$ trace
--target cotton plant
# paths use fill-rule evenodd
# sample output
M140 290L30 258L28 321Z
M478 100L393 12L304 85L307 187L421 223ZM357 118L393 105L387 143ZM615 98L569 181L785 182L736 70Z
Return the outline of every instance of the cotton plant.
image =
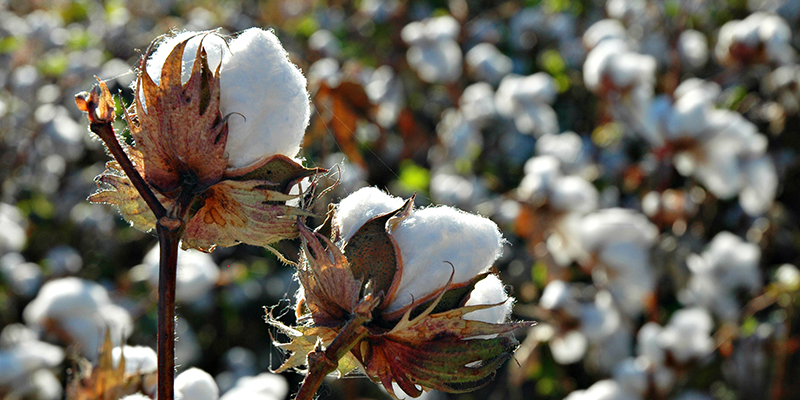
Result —
M396 383L405 394L416 397L431 389L453 392L469 391L483 385L517 345L510 331L528 324L507 322L514 300L507 295L499 278L491 272L492 263L500 256L504 241L496 225L488 219L443 206L415 210L411 199L405 201L374 188L364 188L343 199L336 209L332 222L332 240L303 228L303 259L297 270L301 285L296 306L298 326L290 327L271 322L292 338L291 342L278 345L292 353L279 371L308 364L307 376L297 396L301 399L311 398L308 389L330 372L345 374L358 370L396 396L392 385Z
M97 283L73 277L68 277L50 281L43 285L36 297L24 308L23 317L27 325L45 337L49 337L71 345L75 345L82 356L90 360L97 360L98 351L103 343L106 330L108 330L114 342L118 344L132 333L133 328L130 313L124 308L114 303L105 288Z
M541 246L544 245L548 255L557 266L564 266L585 255L576 231L579 222L583 216L598 208L598 191L590 182L579 176L562 173L562 163L558 157L550 155L543 155L530 158L525 165L525 175L515 191L515 198L521 203L521 210L516 223L517 234L525 238L533 252L541 254Z
M737 290L743 290L751 294L757 293L762 287L762 278L759 266L761 255L761 250L757 244L747 242L732 233L724 231L716 235L701 254L691 254L686 260L686 264L691 274L685 290L681 292L681 298L684 302L704 307L712 311L720 318L727 321L736 320L739 316L741 305L737 299Z
M772 204L777 193L778 179L776 168L767 151L767 137L758 132L758 128L740 114L733 111L715 108L715 102L720 92L719 85L691 77L676 87L674 104L661 99L653 103L649 119L654 129L647 139L656 146L665 147L672 156L673 164L681 175L696 177L717 198L728 199L738 195L740 204L746 213L757 216L767 211Z
M56 380L53 370L63 362L66 353L61 347L39 340L37 334L29 328L21 324L10 324L5 326L0 334L0 391L10 397L17 396L21 398L27 396L34 396L48 387L41 387L50 381L55 381L57 385L57 396L39 396L49 399L60 398L61 390L61 384ZM51 378L44 378L48 373Z
M401 39L410 46L406 56L408 63L417 73L421 80L430 83L452 83L461 77L463 56L461 48L456 40L460 32L461 28L457 20L451 16L445 15L409 23L401 30Z
M315 174L318 170L304 168L296 157L309 119L310 109L305 77L289 59L288 54L273 32L252 27L230 38L215 31L173 33L156 39L140 59L133 91L133 104L122 112L133 143L121 143L114 130L115 104L106 84L101 81L93 90L75 96L77 107L88 114L91 131L99 137L115 159L98 178L100 189L89 201L114 205L131 225L143 231L156 230L161 247L160 264L158 343L159 369L158 398L168 400L174 397L174 314L176 267L178 246L208 251L241 243L264 246L298 235L296 217L311 213L285 203L299 195L289 193L300 180Z
M289 386L285 379L281 375L267 372L254 376L249 376L238 379L233 388L223 394L219 400L233 400L245 398L255 400L283 400L289 392Z
M772 63L778 65L788 65L794 63L797 55L791 44L792 38L792 32L788 23L778 15L766 12L754 12L742 20L733 20L726 23L720 28L715 48L715 54L720 63L727 65L737 63L747 64L756 63Z
M557 117L551 106L557 97L557 88L555 80L548 74L544 72L539 72L529 76L522 76L511 74L504 76L495 94L495 104L499 115L513 120L516 127L520 132L533 135L539 137L545 134L555 134L559 132L559 127Z

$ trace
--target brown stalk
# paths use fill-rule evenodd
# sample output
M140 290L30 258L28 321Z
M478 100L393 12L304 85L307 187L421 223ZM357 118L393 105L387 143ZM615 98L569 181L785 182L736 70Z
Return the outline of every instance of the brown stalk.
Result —
M180 240L185 225L181 219L171 217L164 206L159 202L150 187L138 172L120 144L112 126L113 118L113 101L106 85L102 81L93 89L92 93L83 93L76 95L76 102L81 110L87 112L90 123L90 130L103 140L108 150L121 167L157 219L156 229L160 246L158 318L157 335L158 379L158 398L162 400L173 400L175 367L174 349L175 327L175 304L177 253Z
M366 336L368 332L364 325L371 320L373 310L379 302L379 298L368 294L356 306L352 313L352 317L348 321L336 337L327 348L323 348L320 342L316 347L306 358L309 366L308 371L294 400L312 400L315 394L327 375L337 369L339 360Z

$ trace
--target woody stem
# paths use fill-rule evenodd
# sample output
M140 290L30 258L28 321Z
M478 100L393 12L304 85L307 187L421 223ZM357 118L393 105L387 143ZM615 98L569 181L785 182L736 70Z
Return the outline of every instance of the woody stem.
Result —
M173 218L159 201L150 187L138 172L120 144L114 131L111 121L95 119L95 112L89 112L90 130L102 139L111 154L118 163L153 213L157 219L156 231L158 235L160 247L158 318L157 330L158 396L159 400L174 400L175 358L174 353L175 341L175 304L177 253L180 240L183 232L184 224L180 218Z
M328 374L336 370L339 360L344 356L369 333L363 325L371 320L372 309L377 305L377 300L372 296L367 296L355 307L352 316L326 349L320 344L306 357L309 367L308 371L294 400L311 400Z

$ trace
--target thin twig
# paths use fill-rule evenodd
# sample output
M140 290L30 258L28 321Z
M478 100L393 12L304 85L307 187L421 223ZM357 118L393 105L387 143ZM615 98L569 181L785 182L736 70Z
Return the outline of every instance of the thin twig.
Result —
M175 332L175 303L177 255L180 238L184 226L182 220L165 217L157 222L157 231L159 239L160 253L158 315L157 331L158 379L158 399L173 400L174 394L175 358L174 354Z

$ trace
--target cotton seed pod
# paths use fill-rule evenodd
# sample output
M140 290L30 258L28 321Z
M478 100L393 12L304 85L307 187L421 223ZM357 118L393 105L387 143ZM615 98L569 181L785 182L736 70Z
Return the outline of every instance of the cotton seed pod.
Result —
M407 394L416 397L431 389L455 393L471 391L488 383L495 371L516 349L517 343L510 331L531 324L507 322L513 301L506 293L501 282L489 269L500 253L504 241L495 224L487 219L446 207L431 207L414 211L412 198L405 201L390 196L374 188L366 188L358 191L342 201L333 220L334 242L299 225L303 246L303 259L297 272L302 287L297 304L299 327L287 327L275 321L270 322L294 338L291 342L278 345L293 353L279 371L302 366L320 340L326 346L346 331L354 315L359 315L366 303L370 317L352 347L338 362L338 373L345 374L358 369L393 394L393 382Z

